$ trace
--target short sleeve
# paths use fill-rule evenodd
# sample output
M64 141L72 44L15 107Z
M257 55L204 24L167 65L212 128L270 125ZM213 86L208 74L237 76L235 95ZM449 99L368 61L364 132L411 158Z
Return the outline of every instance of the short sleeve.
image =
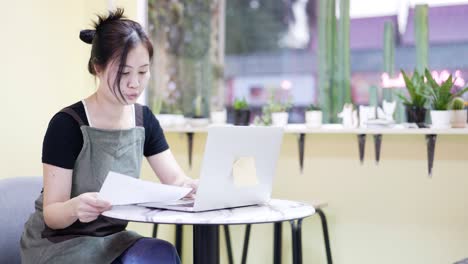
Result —
M44 138L42 152L42 162L48 164L67 169L73 169L76 160L83 146L83 137L78 123L68 114L59 111L51 120L49 124Z
M169 149L169 146L167 142L162 129L158 121L154 115L148 107L144 105L143 109L143 113L145 132L144 155L147 157L157 154Z

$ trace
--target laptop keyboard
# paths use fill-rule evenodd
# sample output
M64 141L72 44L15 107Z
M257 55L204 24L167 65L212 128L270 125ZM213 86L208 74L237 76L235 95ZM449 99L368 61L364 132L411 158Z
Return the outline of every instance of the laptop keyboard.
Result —
M192 207L194 206L194 202L190 202L192 203L181 204L171 205L173 207Z

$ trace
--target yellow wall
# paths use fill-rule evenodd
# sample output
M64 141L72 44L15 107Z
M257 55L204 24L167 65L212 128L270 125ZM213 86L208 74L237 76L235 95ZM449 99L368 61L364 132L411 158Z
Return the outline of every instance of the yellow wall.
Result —
M1 177L7 177L29 175L39 175L41 171L41 165L40 161L42 138L47 124L52 114L66 104L83 96L85 92L83 88L84 54L84 47L77 38L78 30L83 26L84 6L77 1L57 1L9 1L2 13L4 24L2 28L2 39L0 46L3 62L0 66L2 74L2 81L3 101L0 108L2 118L0 143L1 147Z
M427 177L424 138L420 136L384 136L381 165L376 166L373 162L372 140L368 139L366 162L361 166L358 161L356 137L348 135L322 135L308 136L304 174L300 174L298 169L296 136L287 135L283 143L274 189L274 197L308 201L319 199L327 200L330 205L326 210L329 216L331 240L335 263L451 263L468 255L468 218L466 188L468 184L468 136L441 136L438 141L433 179ZM77 101L94 91L94 82L87 72L86 67L90 47L78 39L79 30L89 27L95 13L105 12L108 2L104 0L65 1L59 0L26 1L2 1L4 26L0 50L3 60L0 69L2 80L3 101L0 105L1 128L0 147L0 178L41 175L41 146L44 133L51 116L61 108ZM321 232L317 217L312 217L304 222L304 263L325 263ZM272 227L268 225L253 226L249 258L249 263L271 263ZM198 176L204 141L204 134L196 134L194 168L190 171L187 166L186 139L184 135L168 134L168 140L177 159L190 176ZM233 242L237 263L240 259L243 227L232 227ZM129 18L136 18L136 1L120 0L115 5L126 7ZM191 243L190 228L187 228L184 253L185 263L191 263ZM285 224L284 260L290 260L289 227ZM130 224L130 228L149 236L151 226L147 224ZM162 238L173 241L173 228L168 226L163 226L160 233ZM143 179L155 179L148 166L144 164ZM224 264L226 258L222 249Z
M80 29L90 28L92 20L96 18L95 14L105 13L108 5L108 0L82 0L78 1L44 0L39 1L27 0L25 1L2 1L2 19L3 23L0 50L3 60L0 66L0 70L2 78L2 95L3 101L0 105L1 128L0 147L0 178L42 174L41 159L42 139L50 119L58 110L85 97L94 91L95 87L94 80L87 71L87 64L91 47L78 39ZM125 7L127 16L131 18L136 18L136 1L117 1L116 5Z
M468 248L468 202L466 192L468 184L468 136L439 136L436 148L436 159L432 179L427 176L426 149L424 135L414 135L384 136L383 140L380 165L375 164L372 137L368 137L366 147L366 156L364 164L360 165L358 157L357 138L351 135L307 135L306 140L306 153L304 173L300 174L298 162L297 136L289 134L284 139L274 185L273 197L277 198L306 201L323 200L329 202L329 207L325 209L328 216L334 263L389 263L452 263L468 256L466 249ZM305 220L303 227L304 263L326 263L319 219L315 216ZM188 167L186 138L183 134L169 133L167 138L177 159L190 176L198 177L205 139L205 134L196 134L194 148L194 166L191 171ZM272 225L257 225L252 228L252 234L248 259L248 263L272 263ZM240 262L243 230L243 226L234 226L232 230L233 243L235 247L235 258ZM285 263L291 263L290 224L285 224L283 248ZM191 260L191 234L186 231L185 253L186 260ZM143 176L148 179L152 177L147 167ZM166 238L172 239L173 233L165 232ZM226 260L225 249L222 258Z

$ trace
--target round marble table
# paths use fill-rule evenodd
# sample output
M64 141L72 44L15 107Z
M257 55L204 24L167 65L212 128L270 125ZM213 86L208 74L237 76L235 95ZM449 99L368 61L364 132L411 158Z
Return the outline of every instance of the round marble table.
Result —
M193 225L194 249L194 264L206 264L219 263L219 236L218 225L248 224L271 223L275 223L300 219L313 215L316 211L313 207L305 203L285 200L272 199L268 204L210 211L197 213L155 209L132 205L126 206L115 206L110 210L103 213L104 216L131 221L138 222L165 224L172 224Z

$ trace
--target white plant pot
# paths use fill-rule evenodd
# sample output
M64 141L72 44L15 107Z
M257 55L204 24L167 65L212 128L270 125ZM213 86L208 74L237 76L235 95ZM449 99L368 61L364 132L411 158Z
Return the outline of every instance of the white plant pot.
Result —
M170 114L159 114L155 116L159 122L161 127L170 127L174 125L174 115Z
M455 128L465 128L467 123L467 113L468 113L466 109L462 110L454 110L450 111L450 122L452 127Z
M193 127L204 127L209 125L210 121L208 118L191 118L188 120L188 124Z
M314 128L321 127L322 123L322 111L306 111L305 116L306 126Z
M185 126L186 122L186 120L184 116L185 115L179 114L173 116L173 125L176 127L181 127Z
M444 110L431 110L430 113L432 122L432 126L430 127L434 128L443 129L450 128L451 124L450 123L450 118L451 114L449 113L452 111Z
M222 110L224 111L214 111L210 113L210 116L212 124L226 124L227 116L226 110Z
M171 127L178 126L176 127L184 126L186 122L185 118L183 115L177 114L157 114L156 117L162 127Z
M286 112L275 112L277 113L272 113L272 124L275 126L286 126L288 123L288 113Z

